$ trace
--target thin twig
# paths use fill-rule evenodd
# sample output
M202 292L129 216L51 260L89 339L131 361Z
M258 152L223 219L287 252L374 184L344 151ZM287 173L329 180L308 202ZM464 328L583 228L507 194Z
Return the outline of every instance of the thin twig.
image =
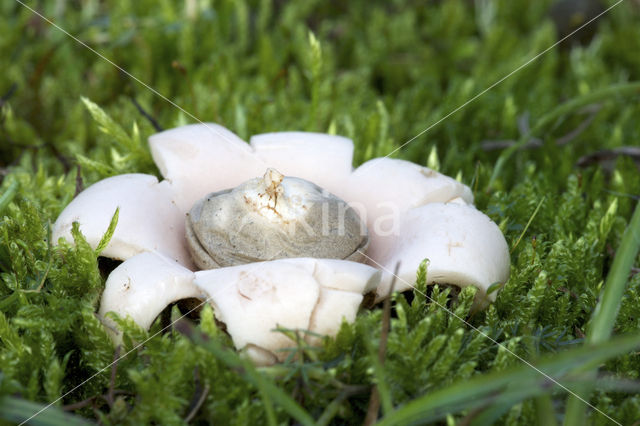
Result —
M613 160L622 155L631 157L636 162L640 162L640 148L632 146L624 146L616 148L600 150L582 157L576 162L579 167L586 167L595 163L599 163L611 160Z
M518 142L512 139L506 140L486 140L481 142L481 148L485 151L492 151L504 149L508 148L512 146ZM542 140L538 138L531 138L526 144L522 146L522 150L537 148L542 146L543 144Z
M134 97L129 98L140 113L142 115L147 119L154 128L156 131L160 132L164 130L162 126L158 123L156 119L148 113L144 109L137 101Z
M347 386L339 393L337 397L328 404L320 417L316 420L316 426L325 426L331 421L338 411L343 402L352 396L365 393L370 390L371 386L365 385L353 385L351 386Z
M380 404L380 400L379 393L377 385L374 385L371 391L370 400L366 416L363 425L368 426L373 425L376 421L378 417Z
M601 108L601 104L593 104L589 110L590 114L587 118L578 125L575 129L563 136L557 139L555 143L559 146L562 146L574 139L582 133L591 123L595 118L597 114Z
M467 426L471 425L472 421L486 408L486 404L485 406L479 407L472 410L463 418L457 423L457 426Z
M390 322L391 318L391 296L393 293L395 287L396 277L399 271L400 263L399 261L396 265L394 272L394 276L392 280L388 295L383 304L382 327L379 349L378 354L378 358L381 364L384 364L388 339L389 334L391 326Z
M10 87L7 92L1 96L0 97L0 107L2 107L15 93L17 89L17 84L13 83Z
M81 401L75 403L62 406L61 409L64 411L74 411L89 405L90 404L96 399L96 396L93 396Z
M75 193L74 197L78 195L79 193L83 191L84 187L83 180L81 173L81 165L77 163L77 172L75 182Z
M187 417L185 418L185 422L188 423L190 422L199 410L206 399L207 396L210 389L210 385L206 384L200 396L195 405Z
M392 281L386 298L383 303L382 326L378 355L380 366L384 366L388 337L390 329L391 309L391 296L393 293L397 276L399 271L400 262L398 262L395 268ZM380 406L380 398L378 386L374 385L371 391L370 401L366 416L363 424L367 426L374 424L378 417Z
M115 350L114 355L114 361L112 365L111 372L110 381L108 391L105 399L106 399L110 407L112 407L114 402L114 393L116 377L117 367L119 359L120 349L121 351L121 345L118 345Z
M201 383L198 366L194 367L194 374L195 390L193 400L192 398L191 408L188 415L184 419L185 423L189 423L195 416L199 410L206 399L206 398L211 387L207 384L202 388Z
M566 134L556 139L556 146L563 146L575 139L590 125L601 108L601 104L592 104L582 109L581 112L590 114L587 118L580 123L577 127ZM481 148L486 151L490 151L509 148L519 142L512 139L506 140L486 140L481 142ZM530 129L528 112L526 112L518 117L518 129L520 135L525 135L529 133ZM543 146L543 140L536 137L531 137L525 144L520 147L522 150L538 148Z

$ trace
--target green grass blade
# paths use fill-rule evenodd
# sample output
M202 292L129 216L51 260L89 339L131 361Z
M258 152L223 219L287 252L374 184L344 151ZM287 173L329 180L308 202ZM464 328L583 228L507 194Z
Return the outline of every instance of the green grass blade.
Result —
M587 333L586 342L595 344L606 341L611 335L620 304L628 281L631 269L640 249L640 204L638 202L631 220L623 235L620 246L617 251L605 283L601 299L593 313L592 321Z
M499 395L493 400L488 408L480 412L470 423L471 426L481 426L494 424L500 417L508 412L513 406L526 399L532 396L532 389L517 389L510 392Z
M399 408L382 419L380 426L404 424L414 421L428 422L444 418L445 414L478 409L493 409L495 405L510 406L519 401L549 392L555 387L553 383L528 365L522 365L513 369L474 378L439 390L418 398ZM583 374L578 376L572 373L587 366L591 367L640 346L640 333L589 347L582 347L544 358L537 364L537 368L560 383L574 385L583 383L592 378ZM512 396L516 394L520 395L515 402Z
M43 408L40 404L14 397L8 396L0 399L0 419L13 422L23 422ZM94 423L82 418L65 412L56 407L51 407L29 420L29 425L40 426L71 426L90 425Z
M378 390L378 395L379 395L383 413L388 413L392 411L393 405L389 388L384 372L384 366L380 361L378 357L377 348L375 348L371 342L367 342L369 357Z
M547 197L543 197L540 201L532 214L529 219L522 232L512 247L509 253L513 253L513 252L520 242L526 233L533 220L536 216L539 210L546 198Z
M593 313L591 324L587 331L586 344L592 345L607 341L611 335L624 292L629 278L629 274L640 248L640 204L638 202L631 220L623 235L622 241L616 253L613 263L606 280L601 298ZM586 409L585 404L574 396L570 396L567 405L567 409L564 424L568 426L584 424ZM584 399L588 399L589 389L584 387L579 393Z

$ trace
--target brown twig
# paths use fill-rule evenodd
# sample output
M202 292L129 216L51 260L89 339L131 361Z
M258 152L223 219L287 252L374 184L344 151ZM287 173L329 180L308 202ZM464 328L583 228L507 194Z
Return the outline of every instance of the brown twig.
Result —
M140 113L142 115L147 119L154 128L156 131L160 132L164 130L163 128L154 117L147 112L146 111L137 101L134 97L130 97L131 101Z
M485 407L479 407L472 410L463 418L457 423L457 426L469 426L476 417L483 411Z
M89 404L93 403L97 396L93 396L81 401L75 403L62 406L61 409L64 411L74 411L89 405Z
M556 140L556 144L559 146L565 145L578 136L588 127L595 118L597 114L601 109L601 105L596 104L591 107L589 116L583 121L573 130L561 137Z
M576 128L564 135L556 139L556 146L563 146L575 139L590 125L601 108L600 104L594 104L586 107L582 110L583 114L588 112L589 116L579 124ZM509 138L508 140L486 140L481 142L481 148L486 151L490 151L509 148L518 142ZM527 111L518 118L518 128L520 135L525 135L530 132L529 117ZM520 149L533 149L543 146L543 140L532 136Z
M397 275L399 271L400 262L398 262L395 267L394 274L389 291L388 295L383 304L382 328L381 333L379 349L378 354L378 358L381 364L384 364L388 339L389 334L391 326L390 322L391 320L391 296L394 290L396 281Z
M110 407L112 407L114 402L114 394L116 377L118 361L120 360L119 356L121 348L121 345L118 345L115 350L114 355L114 361L111 368L111 374L110 378L109 387L105 398Z
M205 385L203 390L200 396L195 405L187 417L185 418L185 422L188 423L190 422L199 410L206 399L207 396L210 389L210 388L209 384Z
M391 308L391 296L394 290L396 280L400 265L399 261L395 268L391 285L387 297L384 301L383 305L382 324L378 354L378 359L381 367L384 365L389 332L390 332ZM380 398L378 386L374 385L372 389L367 414L364 421L364 425L368 426L374 424L378 417L380 406Z
M616 148L600 150L582 157L576 162L579 167L586 167L596 163L600 163L613 160L622 155L631 157L636 163L640 163L640 148L632 146L624 146Z
M75 193L74 197L76 197L79 193L83 191L84 187L83 180L81 173L81 165L77 163L77 168L76 166L77 172L75 182Z
M2 107L15 93L17 89L17 84L13 83L10 87L7 92L1 96L0 97L0 107Z
M190 406L189 414L184 419L185 423L189 423L195 416L199 410L206 399L207 396L210 389L210 386L206 383L204 387L202 387L198 368L197 365L194 369L194 373L195 391Z

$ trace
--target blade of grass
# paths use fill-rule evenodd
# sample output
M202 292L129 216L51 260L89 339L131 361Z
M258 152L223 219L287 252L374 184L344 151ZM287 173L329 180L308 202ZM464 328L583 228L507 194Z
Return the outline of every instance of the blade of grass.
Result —
M522 232L517 240L514 244L510 252L510 253L514 253L513 252L525 234L539 210L546 198L547 197L542 197L542 198L533 212L528 221Z
M593 313L591 323L587 331L586 342L587 346L599 344L608 340L612 332L631 269L640 249L640 203L638 203L629 224L624 232L621 243L616 253L610 270L607 276L601 298ZM586 407L577 397L571 396L568 401L564 425L568 426L585 424ZM581 397L587 399L590 391L587 387L579 391Z
M520 137L516 143L503 151L497 160L487 186L487 189L491 189L495 181L501 173L503 168L512 155L516 152L523 146L535 135L542 129L559 118L589 104L601 101L616 95L621 96L636 93L640 93L640 82L632 82L613 85L572 99L560 105L541 117L531 129Z
M631 220L623 235L621 243L613 261L611 269L606 279L603 294L593 314L592 321L587 333L587 343L598 343L606 341L611 335L622 297L625 291L631 269L640 249L640 204L638 202Z
M388 385L385 379L383 370L389 333L391 326L391 300L400 264L399 261L396 265L389 291L383 305L382 322L382 326L378 351L377 358L373 355L373 349L370 344L368 348L372 362L376 383L372 389L369 405L365 419L364 425L369 425L374 424L378 417L380 403L381 401L384 414L391 412L393 406Z
M400 424L407 424L413 421L428 422L444 418L447 413L456 413L481 408L492 409L495 404L511 405L517 402L510 397L518 392L520 401L549 392L555 388L553 383L528 366L523 365L512 369L480 376L455 384L420 397L388 414L380 421L379 426L386 426ZM592 368L611 358L634 349L640 346L640 333L618 338L589 347L581 347L543 358L536 366L546 374L565 383L574 384L592 380L590 376L571 374L582 368Z
M542 426L556 426L557 422L555 416L555 412L550 394L546 393L535 397L535 407L537 415L537 425ZM526 338L524 341L528 351L531 355L530 361L537 362L539 358L539 353L535 346L532 338ZM491 424L495 421L489 421L489 413L481 413L483 414L477 417L487 420L481 420L487 424ZM524 333L529 336L532 334L530 325L527 325L522 328ZM542 203L542 202L538 205L538 209ZM512 403L509 408L514 405ZM477 422L474 423L481 424Z
M512 409L519 403L528 398L530 390L512 387L509 391L498 397L492 405L483 410L479 410L472 415L468 424L472 426L480 426L494 424L504 415ZM601 390L606 391L636 393L640 387L640 383L612 377L598 377L598 385ZM537 417L537 424L547 426L557 424L557 420L552 406L548 411L542 413L538 410L536 411ZM575 380L570 380L571 383L579 385L584 383L588 383L593 380L592 376L585 374L579 374ZM551 396L548 392L536 397L536 408L538 408L537 401L543 396Z
M497 397L494 403L490 405L487 409L481 411L474 417L470 423L470 426L479 426L495 424L500 417L506 413L517 404L531 396L531 389L516 389L508 393L505 393ZM538 419L538 424L543 424L540 419ZM555 424L555 418L553 423L548 424L548 426Z
M20 398L8 396L0 399L0 418L12 422L22 422L28 419L34 412L38 412L43 406L34 402L24 400ZM51 407L29 421L29 424L36 426L71 426L92 425L94 423L77 416L62 411L56 407Z

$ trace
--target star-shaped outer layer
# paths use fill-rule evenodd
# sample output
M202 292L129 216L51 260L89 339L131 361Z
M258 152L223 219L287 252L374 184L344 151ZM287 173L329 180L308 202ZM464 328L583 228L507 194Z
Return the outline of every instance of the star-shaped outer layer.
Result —
M190 297L211 298L217 318L225 322L236 346L247 350L258 363L267 363L283 357L276 351L292 344L282 335L268 331L277 326L308 329L323 334L335 334L343 318L352 322L364 294L377 288L377 300L384 298L388 293L396 263L401 262L395 289L401 291L410 288L422 259L429 258L427 282L478 287L477 301L482 305L495 298L495 293L485 294L490 285L507 281L510 268L507 244L499 228L486 216L474 208L470 188L449 177L407 161L385 158L372 159L354 170L352 166L353 142L347 138L325 134L298 132L280 132L253 136L248 144L224 127L211 123L184 126L153 135L149 139L152 156L165 180L159 182L154 175L128 174L105 179L84 190L65 208L54 225L53 238L71 240L71 224L76 221L90 245L97 246L116 208L120 208L118 225L102 256L125 261L108 277L100 312L114 311L123 316L128 315L146 329L164 307L177 300ZM368 227L370 244L366 254L371 266L342 260L310 259L285 259L196 272L187 251L184 233L185 216L195 202L212 192L235 187L248 180L262 175L269 166L286 175L309 180L344 200L357 211Z

